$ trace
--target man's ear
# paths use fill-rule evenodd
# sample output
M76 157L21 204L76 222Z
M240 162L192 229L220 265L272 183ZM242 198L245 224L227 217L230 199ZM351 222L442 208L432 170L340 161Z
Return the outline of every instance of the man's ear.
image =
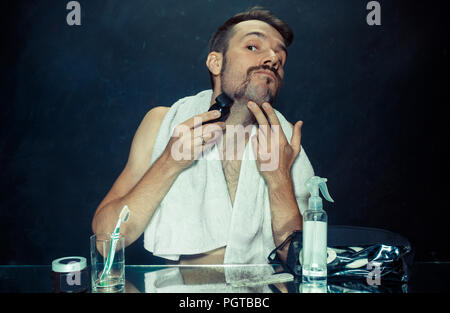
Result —
M209 53L206 62L206 64L208 68L212 75L216 76L220 74L221 72L223 61L223 57L222 53L216 51L212 51L214 52Z

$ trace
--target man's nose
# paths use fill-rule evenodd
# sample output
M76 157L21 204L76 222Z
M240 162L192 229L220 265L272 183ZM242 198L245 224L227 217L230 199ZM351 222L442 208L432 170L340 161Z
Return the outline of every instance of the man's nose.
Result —
M272 67L277 70L278 70L281 63L280 60L277 55L273 50L270 50L268 54L264 57L263 61L263 65L268 65Z

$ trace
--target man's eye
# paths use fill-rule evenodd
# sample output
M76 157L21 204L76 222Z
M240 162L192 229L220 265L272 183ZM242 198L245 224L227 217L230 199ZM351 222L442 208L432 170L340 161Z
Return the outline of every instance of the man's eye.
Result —
M248 47L247 45L247 49L251 51L256 51L257 49L257 47L253 45L249 45Z

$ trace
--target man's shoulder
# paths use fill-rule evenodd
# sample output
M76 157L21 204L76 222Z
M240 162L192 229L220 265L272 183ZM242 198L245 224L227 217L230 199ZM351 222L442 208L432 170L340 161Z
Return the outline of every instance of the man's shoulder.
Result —
M147 157L152 154L153 148L161 125L166 114L169 109L168 107L158 106L149 110L144 117L141 122L135 134L132 145L130 155L130 159L136 163L141 164L148 163Z
M155 127L159 129L159 127L170 108L168 107L161 106L157 106L149 110L144 117L141 123L142 127L146 128L147 129L154 129Z
M144 117L138 129L136 134L136 138L142 143L148 144L150 143L152 145L156 136L157 136L160 127L166 114L170 108L162 106L158 106L149 110ZM151 138L149 141L149 137Z
M156 106L148 111L145 116L144 119L145 120L151 120L155 121L160 120L161 122L164 118L167 112L169 111L170 107L158 106Z

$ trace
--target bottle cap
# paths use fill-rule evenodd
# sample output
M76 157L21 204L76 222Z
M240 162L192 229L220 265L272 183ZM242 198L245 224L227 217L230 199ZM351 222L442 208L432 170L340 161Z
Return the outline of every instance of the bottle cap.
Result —
M83 270L87 265L86 258L77 256L68 256L70 257L65 257L54 260L53 259L52 266L52 271L60 273L74 272Z
M328 179L315 176L313 176L306 181L305 185L308 191L310 192L311 196L309 199L309 210L322 210L322 200L320 197L319 189L321 192L325 199L331 202L335 202L334 201L329 194L326 183Z

